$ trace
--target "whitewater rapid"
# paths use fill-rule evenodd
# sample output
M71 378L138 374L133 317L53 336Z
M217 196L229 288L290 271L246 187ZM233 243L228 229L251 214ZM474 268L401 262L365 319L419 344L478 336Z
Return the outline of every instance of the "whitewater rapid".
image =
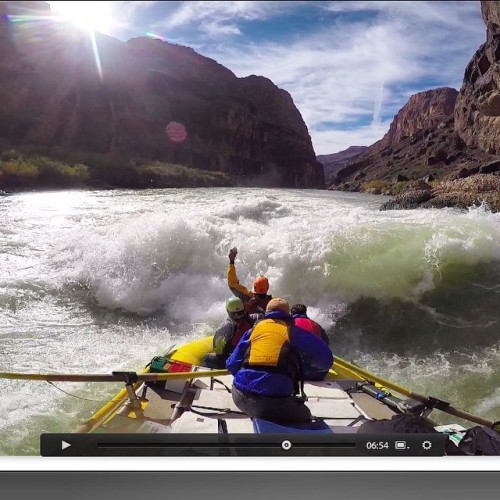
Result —
M15 194L0 201L0 371L102 373L120 369L140 370L153 356L162 352L170 343L211 334L225 315L224 302L230 295L225 278L228 248L238 246L237 271L240 281L249 287L258 273L268 276L271 294L308 305L310 316L322 323L331 336L334 351L370 369L422 391L455 396L454 401L499 421L500 417L499 371L500 214L493 214L483 206L464 211L453 209L401 211L378 211L386 197L310 190L213 188L133 191L69 191ZM85 399L78 399L47 384L0 380L0 454L38 454L38 435L42 430L69 432L118 389L119 385L59 384L59 388Z

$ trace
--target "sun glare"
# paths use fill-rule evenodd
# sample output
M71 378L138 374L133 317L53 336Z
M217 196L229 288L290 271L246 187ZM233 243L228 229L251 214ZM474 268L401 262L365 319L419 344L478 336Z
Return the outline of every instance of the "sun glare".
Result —
M107 34L111 34L113 23L111 2L105 1L55 1L48 2L53 13L83 29L89 31L96 31Z

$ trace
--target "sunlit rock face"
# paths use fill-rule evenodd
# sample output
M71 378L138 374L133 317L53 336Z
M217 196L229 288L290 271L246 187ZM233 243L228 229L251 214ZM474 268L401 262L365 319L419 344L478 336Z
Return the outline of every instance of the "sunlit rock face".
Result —
M67 150L114 154L141 161L150 159L178 163L196 168L228 172L249 185L324 188L323 166L316 160L308 130L289 93L279 88L266 78L255 76L237 78L230 70L188 48L149 38L138 38L123 42L101 34L91 35L48 16L46 2L9 2L0 4L0 100L0 137L14 144L34 144ZM19 14L20 4L30 4L33 14L44 12L38 20L15 21L4 14Z
M500 154L500 1L481 1L481 8L483 19L486 25L487 40L476 52L466 68L464 79L457 101L455 111L455 128L457 132L467 145L477 147L491 154Z
M398 113L394 118L387 133L383 138L378 146L382 149L393 146L398 143L404 138L414 135L419 131L428 128L437 127L441 123L446 122L453 113L458 92L454 88L444 87L418 93L410 97L407 103Z
M458 91L452 88L444 87L418 93L410 97L408 101L395 116L388 131L383 138L372 145L343 168L332 178L333 188L337 188L358 191L364 183L377 179L387 180L391 183L406 180L416 179L431 175L435 178L452 171L460 165L468 165L473 158L464 149L464 145L453 129L453 114Z

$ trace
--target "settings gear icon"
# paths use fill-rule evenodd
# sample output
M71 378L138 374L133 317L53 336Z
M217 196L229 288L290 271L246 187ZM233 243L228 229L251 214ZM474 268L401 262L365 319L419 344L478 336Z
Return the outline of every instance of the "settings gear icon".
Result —
M427 440L426 440L422 442L422 448L427 451L428 449L429 451L432 447L432 445L431 441Z

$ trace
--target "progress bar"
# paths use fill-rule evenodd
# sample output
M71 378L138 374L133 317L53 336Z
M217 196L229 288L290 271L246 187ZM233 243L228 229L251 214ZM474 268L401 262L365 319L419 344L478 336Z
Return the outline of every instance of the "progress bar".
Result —
M438 433L425 434L421 433L405 434L310 434L306 433L288 434L122 434L52 434L41 434L40 443L40 452L42 456L232 456L444 456L446 435Z
M260 447L269 448L283 447L283 442L279 443L245 443L231 444L209 443L161 443L154 442L150 443L97 443L97 448L190 448L194 447L199 448L256 448ZM294 447L321 447L344 448L356 448L356 443L295 443Z

